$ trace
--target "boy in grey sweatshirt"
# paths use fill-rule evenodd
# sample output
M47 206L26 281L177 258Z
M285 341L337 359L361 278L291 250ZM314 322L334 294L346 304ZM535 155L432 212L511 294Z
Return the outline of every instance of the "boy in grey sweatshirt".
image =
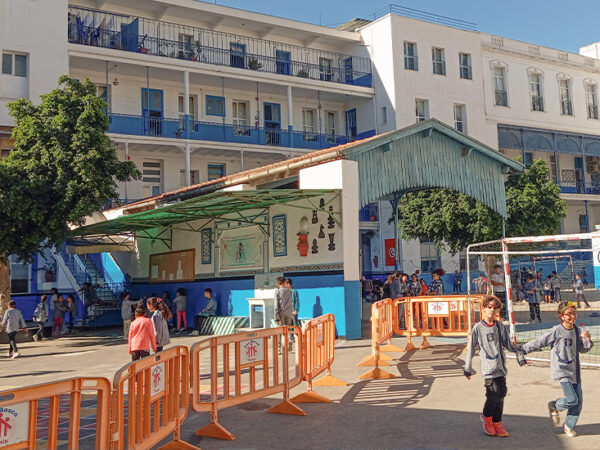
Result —
M8 353L8 357L13 359L19 356L19 354L16 343L16 335L19 329L22 328L26 330L26 324L20 310L16 309L16 303L14 300L10 300L8 307L4 314L2 321L2 326L7 333L8 334L10 347Z
M593 346L589 331L582 331L575 325L577 318L577 309L573 306L569 306L567 302L561 302L558 306L558 313L561 323L555 326L543 335L522 345L523 354L529 353L548 346L551 346L551 380L560 383L565 396L554 401L548 403L550 417L554 424L560 424L559 411L568 410L563 427L566 435L572 438L578 434L574 431L582 406L582 396L579 354L588 352Z
M481 370L486 390L486 400L481 418L484 430L490 436L508 437L508 433L502 425L503 403L507 393L506 380L506 358L504 348L516 353L520 350L511 342L508 330L497 318L502 305L501 301L496 296L488 296L483 301L482 320L473 327L471 335L465 362L464 374L470 381L472 358L478 346L480 350Z

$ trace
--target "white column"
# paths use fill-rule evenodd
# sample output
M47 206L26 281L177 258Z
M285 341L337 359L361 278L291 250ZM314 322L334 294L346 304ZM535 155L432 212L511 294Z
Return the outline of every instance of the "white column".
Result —
M185 185L188 186L191 184L191 177L190 170L191 172L190 163L190 154L191 152L189 140L188 142L186 142L184 151L185 153Z
M289 84L287 87L287 105L288 111L287 115L288 119L288 128L292 128L293 126L292 103L292 88Z
M188 71L184 71L184 114L189 115L189 73Z
M128 198L128 183L129 182L125 181L124 188L124 193L125 199L127 202ZM128 142L125 142L125 161L129 161L129 157Z

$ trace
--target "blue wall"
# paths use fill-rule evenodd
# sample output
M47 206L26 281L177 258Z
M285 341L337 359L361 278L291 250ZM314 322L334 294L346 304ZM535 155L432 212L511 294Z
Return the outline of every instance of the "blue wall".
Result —
M16 301L16 308L20 310L25 320L29 322L32 321L34 311L41 298L42 293L37 294L12 294L11 299ZM59 292L63 297L65 303L67 294L73 294L76 302L77 302L78 312L76 319L83 319L83 304L73 292ZM48 321L52 322L52 314L50 310L50 301L51 293L47 292L46 291L49 316ZM64 322L67 323L68 315L70 313L66 313Z
M187 311L188 327L193 326L193 317L204 308L207 302L203 295L205 288L211 288L218 304L218 315L249 316L247 299L254 296L254 278L246 278L208 279L185 283L167 283L159 284L137 283L132 285L132 297L149 296L152 292L161 297L163 291L167 290L174 299L177 288L182 287L187 290ZM284 274L293 280L294 288L298 290L300 303L299 316L303 318L311 318L330 313L336 315L336 326L339 336L346 337L348 331L352 332L347 338L360 337L360 314L357 320L353 307L352 327L347 327L346 319L347 313L343 273L326 274L312 273L310 274ZM359 333L356 337L356 329Z

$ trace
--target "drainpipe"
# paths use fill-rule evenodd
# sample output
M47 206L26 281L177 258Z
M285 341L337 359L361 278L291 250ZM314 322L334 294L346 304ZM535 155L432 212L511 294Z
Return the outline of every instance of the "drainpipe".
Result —
M292 105L292 89L291 85L287 85L287 98L288 120L288 125L289 147L293 149L293 120Z

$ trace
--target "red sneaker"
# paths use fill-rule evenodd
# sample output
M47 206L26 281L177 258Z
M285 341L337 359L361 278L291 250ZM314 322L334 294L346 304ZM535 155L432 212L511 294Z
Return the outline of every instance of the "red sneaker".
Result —
M489 435L490 436L495 436L496 434L496 430L492 421L492 417L488 417L481 415L481 419L485 433Z
M492 424L495 430L496 436L501 437L508 437L509 435L508 433L503 426L501 422L496 422Z

